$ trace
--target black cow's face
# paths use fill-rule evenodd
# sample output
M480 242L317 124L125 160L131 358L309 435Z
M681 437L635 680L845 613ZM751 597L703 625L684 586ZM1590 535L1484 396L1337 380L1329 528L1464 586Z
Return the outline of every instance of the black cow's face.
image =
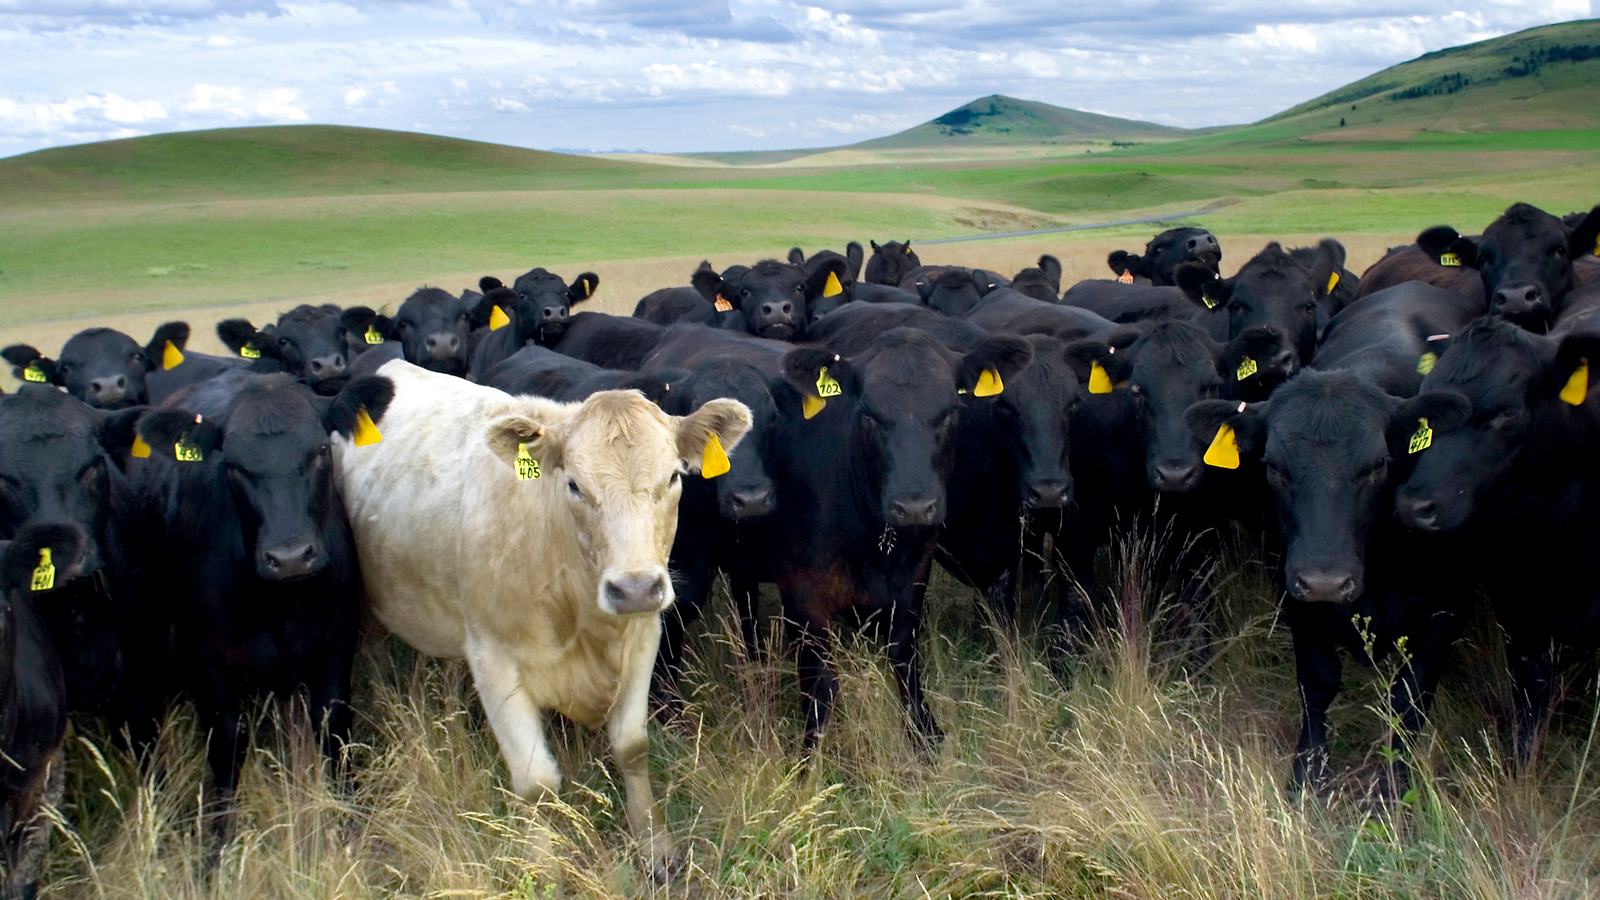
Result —
M1577 333L1557 342L1530 333L1506 321L1489 319L1474 323L1446 350L1422 383L1422 392L1395 412L1395 432L1418 435L1426 418L1429 441L1416 441L1415 468L1396 496L1396 514L1404 525L1426 531L1451 531L1504 514L1532 493L1525 485L1544 479L1569 475L1529 461L1530 453L1583 440L1575 421L1591 413L1561 400L1561 394L1582 359L1600 360L1600 338Z
M739 400L749 408L752 420L750 429L735 451L728 454L730 469L725 474L709 480L691 476L687 490L709 490L715 493L717 508L723 517L735 522L761 517L774 511L776 500L775 487L766 465L776 411L768 376L748 363L731 360L714 360L701 364L684 378L674 381L670 392L673 404L668 410L676 415L687 415L711 400L722 398Z
M1025 506L1032 508L1062 508L1071 502L1073 485L1069 460L1070 440L1068 424L1081 399L1079 376L1068 359L1064 344L1052 337L1037 335L1026 338L1033 348L1032 363L1004 380L1004 391L990 397L963 396L964 409L983 404L991 407L1002 423L1002 434L990 436L996 444L1013 443L1020 464L1018 490Z
M810 319L807 302L806 275L801 267L772 260L764 260L742 273L732 285L730 298L728 283L723 284L723 296L733 301L743 313L749 332L764 338L789 341L801 338Z
M1176 275L1178 267L1186 263L1201 266L1213 275L1219 274L1221 251L1216 238L1203 228L1185 227L1162 232L1149 241L1142 256L1119 250L1111 253L1106 260L1113 273L1119 276L1127 274L1137 278L1148 279L1151 284L1159 286L1177 285Z
M872 256L867 261L864 279L868 282L892 286L900 286L911 272L921 265L920 259L912 249L909 241L903 242L891 241L881 245L871 240Z
M846 361L820 349L798 349L784 358L785 379L806 397L842 404L849 430L849 454L857 463L859 475L879 501L878 513L890 527L936 527L947 515L946 481L952 468L958 390L972 391L986 368L1005 378L1012 377L1031 360L1032 347L1020 338L994 336L980 343L963 358L926 333L901 327L883 333L866 352ZM833 398L820 396L835 390Z
M56 363L55 382L63 386L73 396L92 406L107 409L117 409L148 403L145 376L153 367L143 348L127 335L109 328L93 328L78 333L67 341Z
M1476 262L1483 281L1491 315L1503 315L1522 326L1542 333L1553 316L1556 302L1576 285L1572 264L1573 257L1593 250L1593 234L1578 247L1570 246L1574 233L1557 218L1525 204L1516 204L1486 229L1477 245Z
M394 318L394 325L402 344L405 359L411 363L433 371L454 375L465 375L468 362L468 338L471 328L470 314L473 303L436 288L422 288L415 292L401 305Z
M1128 390L1132 393L1134 414L1145 450L1147 481L1155 491L1188 492L1200 486L1204 471L1202 456L1206 448L1184 423L1184 411L1199 401L1218 398L1224 385L1218 370L1221 348L1198 328L1185 322L1158 323L1125 351L1133 362L1128 378Z
M114 474L108 452L125 452L133 442L132 426L144 409L136 408L114 412L98 411L52 388L26 386L16 394L0 396L0 534L11 536L28 523L69 523L85 532L85 572L95 572L101 565L100 549L95 539L109 515Z
M544 345L553 344L564 332L572 306L590 298L598 285L598 275L588 272L579 275L569 287L560 276L540 268L536 268L515 279L513 290L522 298L521 313L531 321L527 324L534 338Z
M338 393L348 381L348 353L340 310L333 305L315 306L303 305L281 316L275 328L262 331L274 348L273 354L281 361L284 371L305 382L318 394L330 396Z
M981 301L983 297L999 285L986 271L974 269L953 268L941 272L938 276L927 281L918 280L917 289L925 304L931 308L952 317L962 317Z

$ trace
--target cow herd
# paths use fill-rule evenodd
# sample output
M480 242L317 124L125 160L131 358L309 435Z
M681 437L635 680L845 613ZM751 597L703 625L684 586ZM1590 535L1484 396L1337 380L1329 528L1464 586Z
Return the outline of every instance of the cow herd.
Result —
M917 653L925 594L934 562L979 593L998 620L1014 627L1020 586L1040 584L1053 651L1070 658L1096 619L1095 556L1123 521L1180 534L1156 562L1203 633L1214 602L1203 567L1234 522L1260 535L1283 592L1304 709L1291 786L1327 788L1327 711L1340 682L1341 649L1363 659L1404 648L1394 695L1398 746L1416 731L1477 597L1487 597L1507 640L1518 754L1532 755L1563 655L1600 646L1600 400L1589 395L1600 335L1586 327L1600 305L1600 207L1562 219L1517 203L1475 236L1433 227L1357 276L1336 239L1293 250L1271 243L1225 279L1215 235L1181 227L1107 259L1114 278L1064 286L1054 256L1016 274L922 263L909 243L892 242L691 272L688 284L647 294L630 317L572 310L595 294L600 277L531 270L508 286L492 276L460 294L424 286L388 312L303 305L260 327L239 318L216 326L230 355L193 352L186 323L162 325L145 345L105 327L79 332L52 359L23 344L0 351L25 386L0 403L0 704L6 892L23 893L37 876L46 831L35 811L60 796L67 713L103 716L142 744L173 697L191 698L205 728L216 799L226 808L250 737L246 713L254 697L301 695L330 755L349 737L352 657L364 613L425 654L465 659L516 791L530 798L558 790L561 776L544 734L546 710L609 733L630 823L657 879L669 877L676 856L650 783L645 720L680 708L685 637L724 573L746 643L760 645L760 584L776 583L799 681L806 751L823 736L839 686L828 657L833 628L846 623L881 637L917 748L930 752L943 733L924 699Z

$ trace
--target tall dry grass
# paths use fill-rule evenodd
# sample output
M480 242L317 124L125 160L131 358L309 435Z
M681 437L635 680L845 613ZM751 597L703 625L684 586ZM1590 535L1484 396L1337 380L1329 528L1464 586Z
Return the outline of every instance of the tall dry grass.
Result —
M857 897L1374 898L1581 898L1600 892L1600 834L1592 696L1567 705L1535 768L1520 772L1504 757L1494 631L1480 626L1465 644L1414 761L1413 791L1396 808L1376 808L1365 793L1382 762L1387 668L1347 671L1347 687L1333 710L1335 769L1342 773L1328 799L1291 800L1283 789L1298 720L1289 637L1275 621L1268 577L1259 563L1238 552L1218 570L1219 611L1210 655L1189 652L1179 615L1151 591L1149 544L1131 538L1109 553L1106 582L1117 605L1068 674L1057 674L1034 628L1013 639L990 627L969 593L940 578L933 587L923 653L930 704L949 735L930 762L914 752L891 678L876 646L845 636L837 651L843 689L833 722L809 768L795 755L801 730L791 662L774 639L764 660L745 659L722 601L693 643L686 716L653 734L653 767L687 863L674 884L658 889L642 875L601 736L557 726L555 744L569 781L559 801L533 806L505 791L505 776L462 665L423 660L384 637L366 641L358 668L356 741L337 772L323 765L303 721L269 704L238 795L230 840L217 850L203 796L202 738L187 707L176 708L150 754L135 759L94 723L79 722L71 741L68 794L53 839L44 896L109 898L546 897L558 889L579 897L853 898ZM552 836L564 871L558 881L534 870L528 846L543 834Z

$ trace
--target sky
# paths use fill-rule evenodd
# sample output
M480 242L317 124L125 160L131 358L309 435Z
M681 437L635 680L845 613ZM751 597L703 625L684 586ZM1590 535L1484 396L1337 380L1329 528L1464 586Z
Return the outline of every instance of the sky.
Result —
M688 152L836 146L904 130L973 99L994 93L1175 126L1196 127L1253 121L1422 53L1550 23L1600 16L1600 0L1495 0L1466 9L1431 0L1234 0L1051 4L1030 0L675 0L448 0L442 3L395 0L0 0L0 157L53 146L164 132L252 125L327 123L425 132L544 149Z

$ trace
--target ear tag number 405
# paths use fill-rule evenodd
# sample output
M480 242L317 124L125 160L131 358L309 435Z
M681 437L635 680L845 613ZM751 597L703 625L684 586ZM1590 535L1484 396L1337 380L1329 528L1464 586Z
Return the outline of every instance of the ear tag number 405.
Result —
M541 477L539 462L531 456L526 443L519 443L515 464L516 468L517 478L524 481L537 479Z

